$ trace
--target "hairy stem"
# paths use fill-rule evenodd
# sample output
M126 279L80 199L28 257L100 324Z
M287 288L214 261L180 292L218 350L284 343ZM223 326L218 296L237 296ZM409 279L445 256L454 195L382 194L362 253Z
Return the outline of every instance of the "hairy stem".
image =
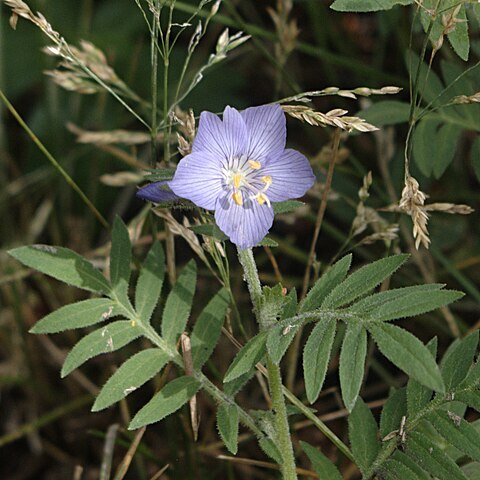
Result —
M135 312L130 311L130 318L135 320L143 329L147 338L155 345L163 351L170 357L171 361L184 370L184 364L181 355L174 349L169 346L165 341L154 329L151 325L146 325L136 316ZM199 381L203 388L213 399L219 403L225 403L234 404L233 400L217 387L200 371L195 371L191 373L195 379ZM255 423L255 421L248 413L235 403L238 409L240 421L248 428L260 439L265 436Z
M273 362L267 352L267 368L269 385L273 411L276 436L276 443L282 456L281 472L284 480L296 480L297 476L295 463L295 459L291 439L281 376L280 367ZM267 326L263 317L262 310L262 291L257 269L251 249L242 250L238 249L238 253L239 259L244 271L244 276L249 290L253 305L255 314L261 330L265 330Z

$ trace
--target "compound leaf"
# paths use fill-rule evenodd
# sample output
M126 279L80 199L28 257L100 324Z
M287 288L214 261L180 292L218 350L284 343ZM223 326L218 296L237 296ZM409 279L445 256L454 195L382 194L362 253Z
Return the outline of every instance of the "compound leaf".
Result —
M413 378L410 378L407 384L407 407L408 415L412 416L420 411L427 405L431 398L433 393L431 389L423 385ZM435 337L428 342L426 346L435 360L436 357L437 349L437 338Z
M266 346L271 358L273 362L277 364L280 362L298 330L303 323L301 320L291 324L288 319L294 316L297 308L297 299L296 290L292 289L289 293L283 309L282 316L283 321L278 322L276 325L269 330Z
M447 412L443 411L436 411L428 416L429 421L437 431L445 439L448 444L452 445L465 454L474 460L480 461L480 433L470 423L459 417L450 418Z
M344 257L333 265L328 271L321 276L310 290L300 307L300 312L306 312L314 310L322 305L325 298L337 285L345 279L351 264L352 256L351 254Z
M463 381L469 371L473 361L474 356L476 352L479 338L479 332L477 330L461 340L457 340L450 345L442 359L441 366L441 370L447 392L451 391Z
M300 444L312 464L314 471L318 474L319 478L323 478L331 480L342 480L342 477L338 469L323 453L306 442L302 441L301 440Z
M399 429L403 418L407 413L407 404L406 387L392 391L382 409L380 420L380 433L383 438L392 432Z
M387 257L371 263L362 267L353 273L333 289L323 302L322 307L327 308L336 308L350 303L371 290L392 274L408 259L409 255L404 254Z

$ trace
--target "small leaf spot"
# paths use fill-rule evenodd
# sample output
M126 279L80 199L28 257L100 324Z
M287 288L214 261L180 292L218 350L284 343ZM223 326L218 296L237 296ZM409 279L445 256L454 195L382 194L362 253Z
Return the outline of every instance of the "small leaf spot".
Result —
M57 248L47 245L34 245L33 248L38 250L53 254L57 254Z

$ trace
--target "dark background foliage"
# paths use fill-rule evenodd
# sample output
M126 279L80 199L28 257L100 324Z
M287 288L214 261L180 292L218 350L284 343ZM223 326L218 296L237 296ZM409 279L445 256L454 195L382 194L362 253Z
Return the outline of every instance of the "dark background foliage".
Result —
M79 337L77 333L33 337L26 332L42 316L64 304L84 298L82 293L20 267L4 253L11 246L40 243L66 246L86 255L105 247L107 233L33 143L11 115L0 104L0 300L0 479L73 479L75 466L82 466L85 479L98 478L106 429L115 422L125 426L127 418L147 400L148 392L135 393L129 402L97 414L89 413L93 395L122 360L142 346L139 342L119 353L95 359L61 382L58 372L65 353ZM378 14L347 14L330 11L328 0L296 1L290 17L298 22L299 34L295 47L282 66L275 51L280 45L268 8L276 8L276 1L226 0L195 55L192 65L201 66L208 58L225 26L251 34L252 39L229 55L226 61L214 67L181 106L185 109L222 111L226 104L239 108L265 103L302 91L321 89L333 85L341 88L399 86L405 89L397 97L408 101L408 76L404 60L409 42L412 10L398 7ZM9 8L0 6L0 86L21 116L107 219L119 213L127 222L145 206L135 195L136 185L130 184L120 188L102 183L101 176L126 171L141 173L124 160L128 154L148 166L151 152L149 147L111 147L78 143L67 123L88 130L142 130L142 126L107 94L85 95L63 91L41 72L55 68L55 60L40 51L47 43L43 33L21 18L15 32L8 26ZM447 316L454 315L462 333L475 328L478 320L480 244L478 214L468 216L435 214L429 223L432 246L430 252L423 250L393 279L394 287L436 281L468 293L449 313L436 312L404 324L424 341L438 334L441 352L452 340ZM380 133L345 136L317 251L319 266L329 263L345 242L358 202L357 192L367 171L374 172L369 207L383 207L392 203L388 188L398 197L403 186L403 148L407 126L388 127ZM132 89L145 99L150 95L150 38L134 2L128 0L30 1L72 45L86 38L106 53L109 62ZM148 429L127 478L150 478L156 470L169 463L168 478L275 478L275 472L247 465L239 466L214 458L224 452L215 429L214 404L202 393L199 397L201 416L199 442L192 442L187 411ZM318 184L305 199L308 206L303 211L278 218L271 235L280 245L273 250L287 288L300 287L321 190ZM478 160L470 150L476 134L464 130L452 163L441 178L425 178L414 164L413 172L432 201L463 203L479 208ZM326 157L331 131L289 120L289 144L310 157L320 184L325 177ZM334 354L329 370L326 389L315 407L341 439L346 437L346 424L337 389L337 358ZM405 379L384 360L376 360L372 353L363 399L381 405L390 387L400 385ZM353 248L356 265L385 255L389 250L411 251L410 224L406 220L398 241L388 249L383 241ZM207 367L211 377L219 382L236 350L224 337ZM379 98L356 100L328 96L315 102L321 112L340 107L354 113ZM201 268L193 319L219 285L207 271ZM305 422L297 422L295 416L291 418L299 438L320 446L327 455L332 446ZM257 384L242 391L241 401L250 409L265 408L265 400ZM172 52L170 82L175 85L189 38L187 34ZM263 281L273 285L276 280L266 252L259 248L256 254ZM266 460L248 434L240 446L239 457ZM118 465L131 442L132 434L123 430L115 447L114 466ZM233 288L245 301L241 308L247 318L250 310L241 277L233 266ZM470 64L479 60L479 22L471 22L472 50ZM177 239L177 255L180 265L193 256L185 241ZM386 166L378 143L383 137L394 154ZM187 19L185 11L194 1L179 2L176 23ZM418 52L423 36L420 26L414 24L413 47ZM439 55L466 68L447 45ZM294 388L302 399L304 389L300 370ZM141 257L145 251L145 244L139 243L134 251ZM392 214L381 214L391 222L399 220ZM346 478L354 478L357 472L345 470ZM247 331L253 331L253 322L245 321Z

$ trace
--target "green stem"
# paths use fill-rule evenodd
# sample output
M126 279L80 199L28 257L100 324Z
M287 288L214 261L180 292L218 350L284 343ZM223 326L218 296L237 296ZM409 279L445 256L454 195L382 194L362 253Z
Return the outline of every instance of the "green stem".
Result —
M242 266L250 295L254 308L254 312L260 324L260 328L264 329L260 317L262 295L262 291L257 269L253 254L252 249L248 249L242 250L238 249L238 254L239 260Z
M399 438L396 437L386 444L370 467L363 476L364 480L368 480L373 477L383 464L395 451L398 445ZM446 402L445 398L441 397L437 397L428 404L411 419L408 419L405 428L405 433L407 434L415 429L424 418L429 414L441 408Z
M282 456L281 472L284 480L297 480L295 460L291 439L285 402L280 367L273 362L267 352L267 364L268 378L274 416L274 421L276 437L276 443ZM242 250L238 249L238 257L243 268L245 277L254 308L254 311L261 330L265 330L268 327L262 314L262 290L252 250L250 249Z
M295 460L289 427L286 406L283 392L283 388L280 367L273 362L267 353L267 366L269 385L272 404L272 410L274 414L274 421L276 434L277 446L282 455L283 461L281 468L284 480L297 479Z
M92 395L88 394L83 396L74 399L74 400L51 411L31 422L21 426L16 430L0 437L0 447L4 446L42 428L43 427L72 412L81 408L90 403L92 399Z
M164 71L163 100L164 118L163 123L166 128L166 131L164 139L164 160L167 167L169 166L170 158L170 140L172 125L169 118L170 110L168 102L168 96L169 92L168 88L169 72L170 41L172 23L173 21L173 13L176 1L172 0L170 4L167 28L164 38L164 53L163 57L164 63Z
M413 144L412 140L417 121L416 114L422 99L422 92L420 92L420 100L419 97L419 84L422 67L432 30L436 19L432 17L426 32L426 36L423 44L416 71L415 80L412 82L412 70L410 67L410 89L411 99L409 119L409 126L405 144L404 157L404 173L405 183L410 175L410 161L412 152ZM437 11L440 0L438 0L436 9ZM411 60L409 65L412 65Z
M365 472L363 476L363 480L368 480L372 478L375 474L375 473L383 464L395 451L397 448L397 439L395 438L390 440L388 444L384 446L375 460L369 469Z
M317 417L313 411L302 403L292 392L285 387L283 387L283 392L286 398L302 412L304 416L310 420L315 427L319 430L350 460L355 463L353 455L347 445Z
M240 407L229 397L217 387L200 371L194 371L192 374L195 379L198 380L204 389L213 399L219 403L226 403L236 405L239 413L240 421L248 428L260 439L265 436L256 424L253 418L244 410ZM145 335L151 342L162 350L170 357L171 361L184 370L183 359L178 352L167 344L154 329L151 325L144 324L137 316L134 311L126 308L125 312L129 318L137 322L143 328Z
M78 195L99 221L106 229L110 229L110 225L85 194L69 175L46 148L38 138L23 120L19 114L5 96L2 90L0 88L0 98L11 113L20 125L26 132L39 149L45 156L56 170L57 170L67 183Z
M151 77L151 96L152 100L151 117L151 135L152 153L151 164L154 169L156 165L157 151L157 146L156 142L158 129L157 114L157 103L158 87L157 83L158 77L158 56L157 41L159 26L155 12L152 17L153 27L151 33L151 62L152 66ZM160 8L158 0L156 3L156 9Z

